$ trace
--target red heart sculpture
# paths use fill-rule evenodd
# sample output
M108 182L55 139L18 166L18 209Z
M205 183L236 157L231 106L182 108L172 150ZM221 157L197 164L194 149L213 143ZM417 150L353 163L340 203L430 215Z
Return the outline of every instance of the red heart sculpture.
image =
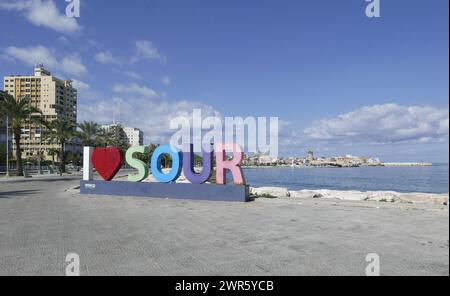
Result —
M93 164L97 171L102 177L106 181L111 181L120 169L122 165L123 161L123 154L120 148L114 147L108 147L106 148L96 148L93 153L92 160Z

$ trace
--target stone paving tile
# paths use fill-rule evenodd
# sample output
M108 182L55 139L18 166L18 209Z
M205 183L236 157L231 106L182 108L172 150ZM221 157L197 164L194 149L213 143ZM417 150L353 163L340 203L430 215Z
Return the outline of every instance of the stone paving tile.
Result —
M0 275L64 275L66 253L80 254L82 275L363 275L366 266L365 257L368 253L378 253L381 257L381 273L388 275L449 275L449 238L448 207L396 205L386 204L380 208L379 204L322 200L262 199L249 203L236 203L155 199L128 197L82 196L73 191L64 190L79 183L79 176L59 178L42 178L31 180L0 181Z

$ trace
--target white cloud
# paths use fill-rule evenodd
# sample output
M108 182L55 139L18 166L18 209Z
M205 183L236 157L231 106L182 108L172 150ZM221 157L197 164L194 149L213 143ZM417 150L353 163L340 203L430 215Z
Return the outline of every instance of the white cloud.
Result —
M136 52L136 56L132 59L132 61L136 60L136 61L141 59L144 60L156 60L161 62L165 62L167 60L166 59L153 44L151 41L145 40L135 41Z
M126 70L125 75L133 79L140 80L144 79L143 78L142 76L137 73L133 71L127 71Z
M5 48L5 54L10 57L21 61L29 65L34 65L40 62L44 63L50 67L55 67L58 63L52 52L47 48L41 45L35 47L23 48L12 46Z
M67 44L69 41L69 39L65 38L67 37L61 36L57 38L59 39L58 40L59 42Z
M117 84L113 86L113 91L116 93L120 94L124 94L135 95L147 98L153 98L159 97L163 96L160 94L156 91L150 88L143 86L141 86L135 83L130 83L128 84Z
M87 70L85 66L84 66L80 56L77 54L72 54L67 56L66 56L62 59L61 64L63 70L67 73L77 76L81 76L85 74L86 74Z
M144 131L146 144L151 143L168 143L174 131L170 129L170 123L171 119L180 116L192 117L192 112L194 108L201 109L204 116L212 116L220 114L210 106L200 103L186 100L176 101L171 101L162 99L148 98L130 95L125 98L120 97L116 97L111 100L103 100L90 104L79 104L79 121L89 120L93 120L102 124L106 124L110 123L114 120L128 126L137 127Z
M171 80L169 76L163 76L161 80L161 81L164 85L169 86L171 84Z
M356 143L382 144L404 142L411 142L424 143L438 141L443 141L448 137L449 131L449 112L448 108L442 109L433 108L433 107L402 106L395 104L386 104L382 105L368 106L354 111L331 118L323 119L315 122L303 132L312 140L345 142Z
M94 57L96 61L104 64L108 64L121 65L125 63L122 58L116 56L111 53L112 52L106 51L101 51L103 52L98 52Z
M151 41L141 40L134 43L135 46L133 55L129 57L124 57L113 54L111 51L102 51L98 52L95 56L95 60L100 63L107 64L118 65L116 66L125 65L130 65L135 64L140 61L158 61L164 64L167 60L166 57L161 54Z
M72 78L73 84L72 82L73 87L77 89L78 91L78 102L84 102L88 101L99 100L103 98L104 96L99 91L92 89L91 85L85 82L79 80L73 79Z
M74 79L73 78L72 83L73 87L77 89L79 91L85 91L90 90L90 85L84 82Z
M22 12L27 20L33 24L51 29L61 33L70 34L76 33L81 31L81 27L75 18L70 18L65 15L65 13L61 13L58 9L53 0L27 0L5 1L0 2L0 9L11 11L18 11Z
M61 71L67 74L75 76L82 76L87 73L87 68L83 63L79 55L76 53L64 56L57 60L57 54L53 51L44 46L40 45L35 47L22 48L13 46L7 47L4 51L6 56L13 58L22 62L28 65L33 66L38 63L42 63L50 70Z

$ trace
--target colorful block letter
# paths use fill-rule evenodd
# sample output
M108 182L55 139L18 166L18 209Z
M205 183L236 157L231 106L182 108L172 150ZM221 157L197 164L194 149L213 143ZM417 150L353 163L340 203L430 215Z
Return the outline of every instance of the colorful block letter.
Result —
M226 171L229 170L231 171L234 182L237 185L245 185L245 180L244 175L242 169L240 165L243 159L244 155L243 149L240 145L232 143L226 143L222 144L216 144L216 170L217 168L216 177L216 183L221 185L226 184ZM226 151L233 151L233 160L226 160Z
M146 147L144 146L135 146L137 147L132 147L127 150L126 155L126 162L132 167L138 170L138 174L130 174L128 177L128 181L133 182L140 182L147 178L148 174L148 166L142 161L132 156L136 153L141 153L141 154L145 153Z
M93 172L92 157L94 149L93 147L86 147L88 146L84 147L83 160L83 180L88 181L92 181L93 179Z
M183 154L175 150L172 146L168 145L164 145L156 148L152 156L151 163L151 167L153 176L158 182L165 183L169 183L175 181L180 176L182 167L181 168L182 162ZM163 173L161 165L161 162L164 156L165 155L170 155L172 159L172 167L170 172L166 174Z
M196 173L194 169L194 153L193 144L190 144L189 151L183 151L183 172L185 176L191 183L196 184L202 184L206 182L210 178L212 173L213 159L213 151L212 146L210 152L202 151L203 164L203 168L201 173Z

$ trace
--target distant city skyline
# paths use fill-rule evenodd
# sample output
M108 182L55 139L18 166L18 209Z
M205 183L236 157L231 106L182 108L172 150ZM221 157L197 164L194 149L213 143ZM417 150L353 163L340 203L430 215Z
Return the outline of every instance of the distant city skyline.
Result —
M4 28L0 45L0 77L30 73L36 63L42 62L55 76L73 80L74 87L78 89L78 121L91 120L104 124L120 121L125 125L141 129L145 135L144 144L169 142L169 120L174 116L190 114L194 108L201 108L205 116L216 114L223 116L277 116L280 120L280 156L301 156L313 149L318 155L344 155L348 154L379 157L386 161L416 161L449 162L449 118L448 1L382 1L381 18L370 19L365 16L366 1L240 1L130 1L81 1L81 18L68 18L65 14L65 0L0 0L0 26ZM111 30L119 20L121 24L120 29Z

